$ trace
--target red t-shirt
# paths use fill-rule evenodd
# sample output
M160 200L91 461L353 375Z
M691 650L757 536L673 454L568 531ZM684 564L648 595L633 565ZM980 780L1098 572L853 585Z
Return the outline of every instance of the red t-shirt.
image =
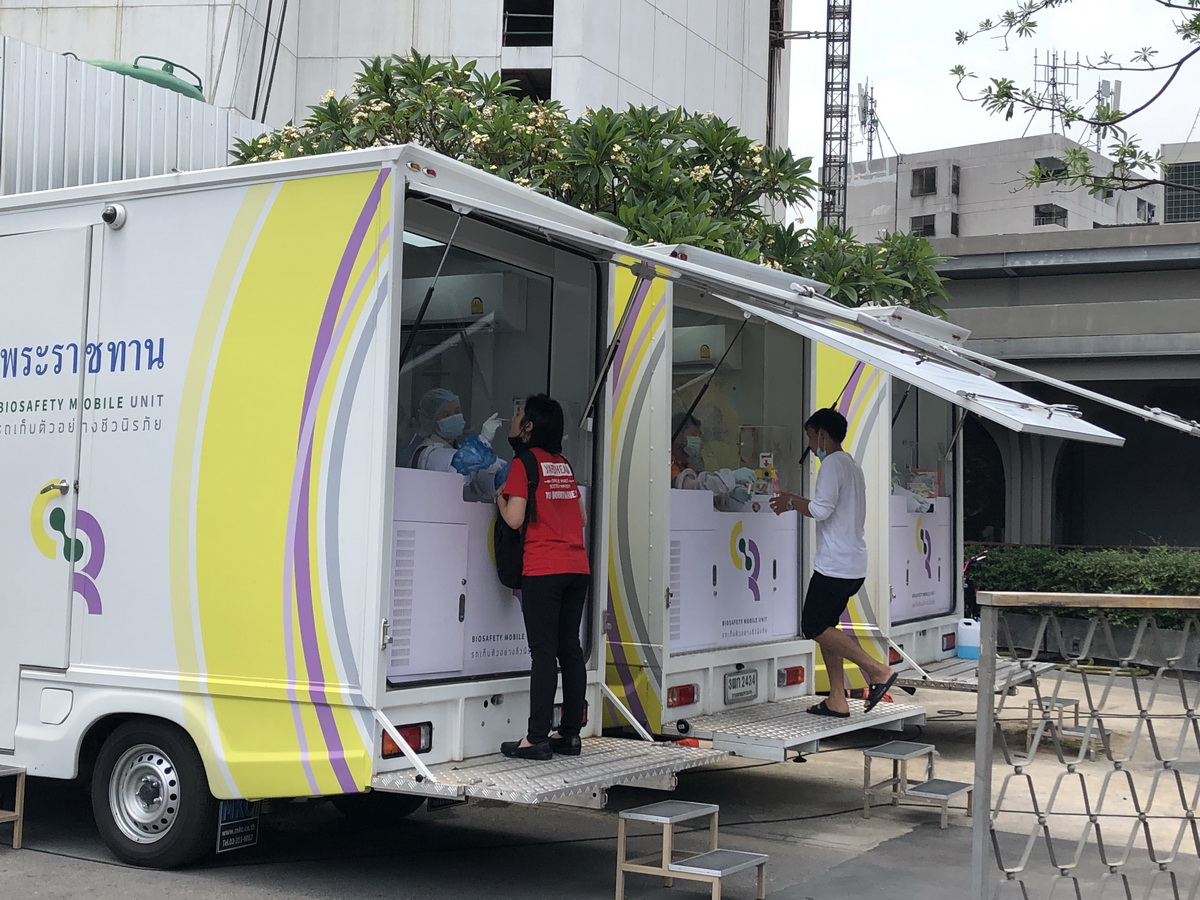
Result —
M528 521L524 542L523 575L590 574L588 555L584 542L579 488L564 457L551 454L539 448L530 449L540 468L536 492L536 520ZM521 458L513 458L503 492L508 496L528 499L528 479Z

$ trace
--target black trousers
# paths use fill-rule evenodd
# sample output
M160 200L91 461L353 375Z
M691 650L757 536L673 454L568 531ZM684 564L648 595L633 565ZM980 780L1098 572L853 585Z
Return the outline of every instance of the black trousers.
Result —
M563 690L563 707L559 734L565 737L580 735L586 690L586 666L579 640L579 633L591 576L583 574L535 575L522 578L522 604L528 644L531 652L530 707L527 738L532 744L547 741L552 725L554 700L557 683L557 670L561 665Z

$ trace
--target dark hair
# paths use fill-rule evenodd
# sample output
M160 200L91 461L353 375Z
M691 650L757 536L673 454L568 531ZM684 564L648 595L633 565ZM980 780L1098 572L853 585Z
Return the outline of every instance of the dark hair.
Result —
M844 416L835 409L831 408L823 408L813 413L806 422L804 426L805 430L824 430L835 442L840 443L844 440L848 429L848 423Z
M686 427L693 426L699 430L702 426L700 421L696 416L683 413L679 413L674 416L672 420L671 431L672 436L680 435Z
M545 393L528 396L524 402L523 413L524 421L528 421L532 426L528 446L539 448L554 454L561 454L564 429L564 415L561 405Z

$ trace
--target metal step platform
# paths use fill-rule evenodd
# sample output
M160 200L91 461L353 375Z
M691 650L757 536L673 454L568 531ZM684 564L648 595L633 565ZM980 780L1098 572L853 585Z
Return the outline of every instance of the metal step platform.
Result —
M791 750L802 754L816 752L822 739L869 728L898 731L908 725L925 724L925 707L917 705L882 702L869 712L863 712L863 701L849 700L850 717L845 719L814 715L806 710L821 701L821 697L809 696L794 700L766 703L689 719L688 736L712 741L712 748L751 758L784 761Z
M922 666L926 678L917 671L905 670L900 672L896 684L917 688L926 688L955 691L977 692L979 661L975 659L953 658ZM1054 662L1031 662L998 656L995 685L995 693L1015 694L1018 686L1032 681L1033 677L1054 668Z
M497 754L428 766L434 780L420 780L414 770L377 775L372 781L372 789L442 798L480 798L520 804L556 803L602 808L606 801L605 790L616 785L643 786L656 789L674 789L677 772L719 761L728 754L723 751L632 739L594 737L584 739L580 756L555 756L550 762L513 759Z

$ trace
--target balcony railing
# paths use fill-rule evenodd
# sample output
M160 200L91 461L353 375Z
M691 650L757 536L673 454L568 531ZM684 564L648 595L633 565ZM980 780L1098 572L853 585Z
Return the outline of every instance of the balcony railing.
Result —
M503 42L505 46L552 46L554 17L552 13L506 13L504 15L504 33Z

